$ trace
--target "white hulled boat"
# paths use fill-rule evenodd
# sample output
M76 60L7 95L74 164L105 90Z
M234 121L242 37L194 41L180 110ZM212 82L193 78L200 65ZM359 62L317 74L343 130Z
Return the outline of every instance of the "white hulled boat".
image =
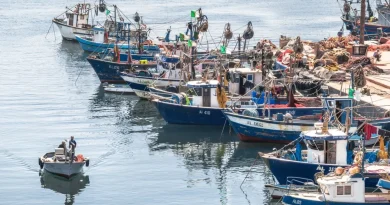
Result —
M57 148L56 147L55 152L49 152L44 155L40 157L38 161L41 169L43 169L48 172L68 178L69 178L81 172L84 165L89 166L89 158L85 158L81 155L76 155L78 156L73 159L69 158L70 154L65 151L64 148Z

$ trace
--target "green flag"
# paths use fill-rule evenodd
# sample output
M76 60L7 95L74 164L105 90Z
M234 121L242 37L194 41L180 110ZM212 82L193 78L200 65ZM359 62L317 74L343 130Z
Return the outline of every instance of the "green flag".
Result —
M353 98L354 96L355 90L351 88L349 88L349 90L348 94L349 98Z
M183 41L184 41L184 34L182 33L180 33L180 40Z
M111 11L107 9L106 10L106 15L109 15Z
M192 47L192 40L188 40L188 47Z
M193 10L191 12L191 17L195 18L196 14L196 12L197 11Z
M226 54L226 47L222 45L221 44L220 50L221 54Z

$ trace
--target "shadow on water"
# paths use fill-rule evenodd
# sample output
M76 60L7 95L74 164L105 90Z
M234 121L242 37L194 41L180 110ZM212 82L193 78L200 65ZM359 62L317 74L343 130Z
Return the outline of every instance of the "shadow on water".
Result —
M70 205L74 204L75 200L75 196L81 193L90 183L89 176L81 173L74 176L70 179L68 179L46 172L44 172L41 177L41 180L40 180L42 188L52 190L57 193L61 193L61 194L65 195L65 203L66 205Z

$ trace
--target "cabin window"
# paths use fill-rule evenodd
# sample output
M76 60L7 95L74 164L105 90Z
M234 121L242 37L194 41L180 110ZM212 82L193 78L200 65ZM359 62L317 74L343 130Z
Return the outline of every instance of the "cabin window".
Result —
M322 141L321 142L319 141L310 140L306 140L306 143L308 147L309 148L313 150L317 150L321 151L324 150L324 145Z
M253 75L252 74L248 74L247 77L248 82L249 81L253 81Z
M197 96L202 96L202 88L193 88L194 93L195 91L194 95Z
M342 186L337 186L337 195L345 195L343 194L344 192L344 187Z
M339 186L335 187L337 188L337 195L351 195L351 185L347 185L345 186Z
M331 108L333 108L335 104L336 103L332 100L329 100L328 102L328 106Z
M344 186L344 194L347 195L351 195L351 186Z

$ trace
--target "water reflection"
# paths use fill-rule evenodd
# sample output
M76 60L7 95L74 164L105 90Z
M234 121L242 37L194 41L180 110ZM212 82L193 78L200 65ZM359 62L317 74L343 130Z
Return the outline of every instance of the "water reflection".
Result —
M68 179L46 172L44 172L41 177L41 184L42 188L49 189L50 189L57 193L61 193L61 194L65 195L65 203L66 205L70 205L74 204L75 200L75 196L81 193L89 184L90 183L88 175L80 174L76 175L70 179Z

